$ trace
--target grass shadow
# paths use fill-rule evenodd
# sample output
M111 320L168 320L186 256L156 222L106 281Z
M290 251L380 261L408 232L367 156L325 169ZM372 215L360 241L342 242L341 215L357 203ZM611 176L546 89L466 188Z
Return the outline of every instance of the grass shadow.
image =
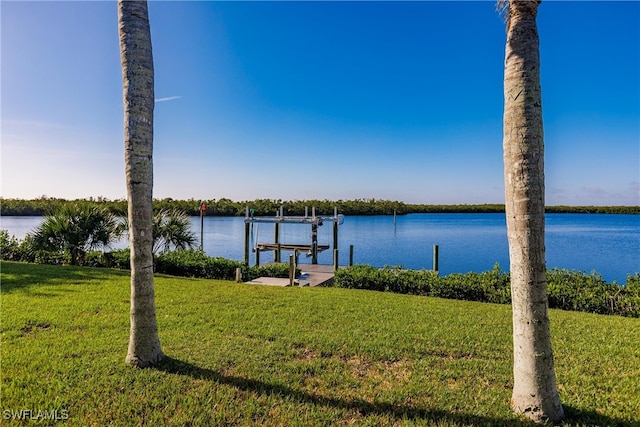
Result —
M221 384L232 386L243 391L274 395L279 395L297 402L348 410L355 410L364 416L371 414L389 417L399 422L410 420L414 420L440 422L444 421L456 424L471 425L497 425L509 427L533 426L537 424L520 419L518 420L493 418L480 415L463 413L385 402L370 402L360 399L342 399L318 395L279 384L275 384L243 377L225 375L216 371L199 367L184 361L166 356L158 370L172 374L188 376L194 379L211 381Z
M592 426L624 427L632 427L630 426L640 427L640 422L636 421L609 417L592 410L586 410L563 404L563 406L565 413L565 422L571 425Z
M84 267L65 265L55 265L37 264L2 261L0 264L0 271L2 274L0 285L0 291L4 294L21 291L28 292L30 287L36 285L85 285L93 281L99 284L103 280L112 279L114 275L130 276L129 270L124 270L90 267Z

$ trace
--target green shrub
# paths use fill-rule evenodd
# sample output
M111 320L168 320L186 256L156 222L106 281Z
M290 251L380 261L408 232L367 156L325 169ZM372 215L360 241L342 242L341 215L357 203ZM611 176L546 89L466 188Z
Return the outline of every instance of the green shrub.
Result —
M483 301L483 294L478 275L478 273L471 272L464 274L455 273L442 277L432 289L431 296L451 299L477 301Z
M484 293L484 299L488 302L492 303L507 304L511 304L511 293L510 274L501 270L499 265L497 262L492 270L480 273L480 280Z
M130 269L130 248L114 250L113 251L105 253L105 260L106 264L105 267L113 268L126 269Z
M88 251L85 255L83 261L81 265L85 266L96 267L106 267L106 253L99 251Z
M174 251L160 255L155 258L155 271L161 273L172 275L190 277L212 278L207 273L207 265L209 262L209 257L202 252L195 250L183 250L181 251Z
M334 286L344 288L384 291L425 296L440 292L438 289L442 287L442 280L435 272L426 270L405 270L401 266L378 268L367 265L355 265L350 267L338 270L335 275Z
M581 311L603 314L610 314L611 312L608 297L622 290L617 284L607 284L600 275L594 272L589 275L579 271L573 271L562 269L553 269L548 271L547 276L547 288L550 307L568 310Z
M108 252L98 251L88 251L85 256L82 262L83 266L112 268L125 269L130 269L130 249L120 249Z
M623 316L640 318L640 273L636 273L633 275L627 275L626 285L623 287L624 291L622 296L621 296L615 301L616 311Z
M71 258L69 254L52 251L42 250L35 250L34 252L29 251L29 262L33 262L39 264L57 265L70 264Z
M346 288L385 291L454 299L506 304L511 303L510 282L510 273L501 271L497 263L493 270L480 273L471 272L463 274L456 273L441 277L430 271L404 270L400 267L378 269L367 265L358 265L339 270L336 274L334 286ZM603 314L614 314L631 317L640 317L640 274L628 276L626 286L620 286L615 283L607 284L598 273L588 275L582 272L554 269L547 272L549 307L554 308Z
M439 279L438 274L432 271L424 270L403 270L397 274L400 280L395 282L398 288L397 292L407 294L421 295L423 296L430 295L432 290L437 284Z
M163 254L157 257L155 263L156 272L178 276L194 277L212 279L231 280L235 280L236 268L241 268L243 281L249 281L261 276L274 277L289 277L289 266L286 264L273 264L265 266L256 266L250 267L246 266L240 261L231 260L220 257L210 257L198 250L180 250Z
M385 280L387 267L384 269L380 269L367 265L355 265L345 269L339 269L336 273L334 279L334 284L336 287L356 289L360 289L384 291L387 290L387 285Z
M4 230L0 230L0 259L11 261L21 261L21 255L19 249L20 245L20 241L14 236L10 236L7 230L2 229Z

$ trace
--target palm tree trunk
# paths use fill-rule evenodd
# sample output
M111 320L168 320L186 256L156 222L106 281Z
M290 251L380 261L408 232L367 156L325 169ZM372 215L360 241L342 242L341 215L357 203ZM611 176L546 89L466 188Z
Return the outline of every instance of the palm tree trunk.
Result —
M154 75L147 1L130 1L118 0L118 9L120 45L123 80L126 185L127 185L129 233L131 256L131 279L130 338L126 362L135 366L144 367L158 364L163 358L156 324L152 250L153 240L152 205L153 165L152 155L153 147Z
M503 142L506 209L510 261L513 319L514 365L514 383L511 405L514 411L524 414L536 422L559 421L564 415L557 389L549 324L545 257L544 150L541 102L539 44L536 20L538 0L509 0L504 79L504 137Z

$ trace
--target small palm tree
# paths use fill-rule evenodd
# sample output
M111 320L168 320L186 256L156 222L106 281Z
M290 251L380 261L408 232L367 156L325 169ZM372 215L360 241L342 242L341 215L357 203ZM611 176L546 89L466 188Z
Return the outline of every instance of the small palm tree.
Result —
M191 229L191 222L189 216L183 211L176 209L162 209L153 216L153 253L156 254L161 248L163 252L168 252L173 247L174 249L181 250L194 247L196 243L196 238Z
M71 265L76 265L88 250L98 249L108 247L123 235L125 228L121 220L115 215L103 208L80 204L68 204L52 214L45 216L44 220L33 232L31 243L32 250L46 250L69 254Z
M154 255L161 251L166 253L172 249L178 250L182 250L195 247L197 241L195 236L191 229L191 221L186 212L178 209L162 209L153 214L152 220L153 224L153 240L152 251ZM126 218L122 221L126 230L130 227Z

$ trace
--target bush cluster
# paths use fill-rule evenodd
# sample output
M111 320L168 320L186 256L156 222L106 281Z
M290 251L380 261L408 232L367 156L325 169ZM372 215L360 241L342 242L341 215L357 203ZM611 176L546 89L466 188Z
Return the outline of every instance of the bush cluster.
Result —
M221 257L210 257L203 253L197 250L182 250L165 253L155 258L155 272L178 276L191 277L226 280L235 280L236 269L240 268L242 272L242 280L247 281L252 280L258 277L280 277L285 278L289 277L289 267L285 264L273 264L265 266L254 266L250 267L239 261L226 259Z
M48 250L36 249L32 241L33 237L28 234L22 241L14 236L10 236L6 230L0 230L0 259L10 261L17 261L44 264L59 265L71 263L71 257L69 253ZM129 249L115 250L110 252L94 251L88 251L79 258L77 264L81 266L120 268L129 269Z
M594 272L590 274L568 270L553 269L547 273L549 307L602 314L616 314L629 317L640 317L640 274L628 275L625 286L616 285L616 283L610 284L603 280L600 274Z
M366 265L358 265L338 270L335 277L334 286L345 288L372 290L464 300L505 304L511 304L510 275L496 264L493 270L480 273L471 272L463 274L456 273L441 277L436 272L425 270L405 270L401 266L377 268ZM598 273L587 273L560 269L551 269L547 274L549 304L550 308L605 314L612 314L630 317L640 317L640 274L628 275L626 285L619 285L615 282L607 284Z

